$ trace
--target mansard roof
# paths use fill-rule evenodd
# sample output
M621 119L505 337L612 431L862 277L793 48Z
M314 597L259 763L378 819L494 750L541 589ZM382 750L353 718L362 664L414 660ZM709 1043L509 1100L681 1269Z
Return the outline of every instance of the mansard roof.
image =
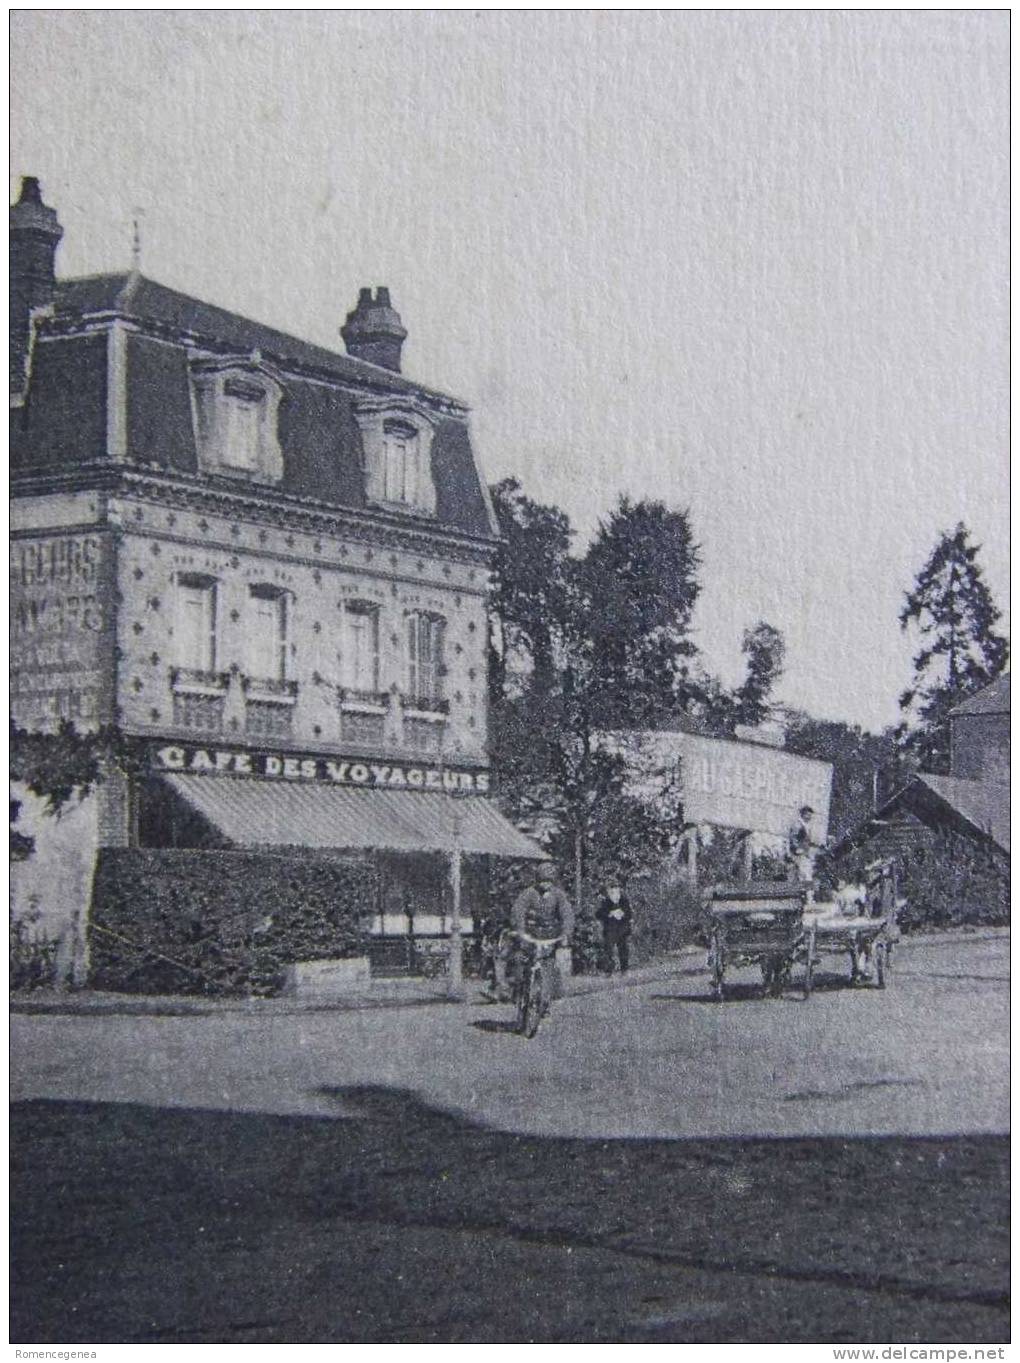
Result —
M315 371L361 386L439 398L465 411L463 404L392 371L303 340L168 287L135 272L100 275L57 281L54 319L67 320L111 314L208 343L212 347L244 352L256 350L283 368L291 366Z
M356 417L360 402L411 404L427 416L434 431L431 450L436 497L435 516L401 515L403 520L492 541L497 533L482 476L473 453L465 405L386 368L314 345L164 286L133 272L58 281L52 314L41 322L32 356L26 400L12 413L11 472L15 494L112 464L208 482L199 465L191 377L201 357L233 357L265 366L283 386L277 427L284 469L276 494L375 515L366 497L362 436ZM108 325L115 318L128 323L114 343Z

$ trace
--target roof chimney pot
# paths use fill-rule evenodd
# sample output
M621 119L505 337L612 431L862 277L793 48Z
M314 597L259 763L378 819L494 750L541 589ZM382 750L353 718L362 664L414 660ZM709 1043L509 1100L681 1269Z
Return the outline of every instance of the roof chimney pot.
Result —
M10 377L12 394L21 394L25 388L32 331L31 316L33 310L53 304L55 296L55 254L63 232L54 209L43 203L39 180L33 176L24 176L21 182L19 200L9 209L10 291Z
M399 315L392 306L389 290L386 286L377 286L374 299L371 287L360 288L356 308L348 314L341 332L348 354L353 358L369 362L399 373L401 368L401 349L407 334Z

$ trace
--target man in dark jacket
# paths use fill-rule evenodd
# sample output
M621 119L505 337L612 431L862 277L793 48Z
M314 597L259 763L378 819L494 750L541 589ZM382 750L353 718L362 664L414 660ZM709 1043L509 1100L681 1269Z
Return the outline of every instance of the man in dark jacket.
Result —
M537 870L535 885L527 888L518 895L511 908L509 929L503 933L495 959L496 996L503 1002L510 998L509 975L515 956L520 956L520 936L543 940L558 939L562 944L562 955L566 954L573 934L574 912L568 896L556 883L557 871L553 862L543 862ZM554 996L558 997L562 992L560 951L552 970Z
M607 882L605 894L595 912L602 929L603 947L603 968L607 974L611 974L614 966L614 957L618 958L620 974L626 973L629 965L629 939L632 927L632 911L630 903L618 881L614 879Z

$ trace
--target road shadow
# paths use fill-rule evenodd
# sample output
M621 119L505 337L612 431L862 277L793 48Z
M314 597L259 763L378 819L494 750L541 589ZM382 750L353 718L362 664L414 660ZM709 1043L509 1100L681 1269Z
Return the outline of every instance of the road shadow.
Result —
M12 1341L383 1343L858 1341L929 1338L1008 1339L1008 1141L997 1137L745 1140L614 1140L541 1137L497 1130L393 1088L349 1087L322 1091L337 1104L338 1118L53 1101L15 1103L11 1115Z
M766 994L761 982L725 981L724 1003L758 1001L809 1002L809 996L805 996L801 977L794 973L791 983L776 995ZM821 994L850 990L867 992L878 987L873 981L851 982L848 971L843 974L827 971L820 971L816 969L812 984L812 992ZM719 1001L706 981L703 993L655 993L648 996L651 1001L718 1005Z
M510 1020L480 1019L472 1021L471 1026L475 1029L487 1033L518 1034L515 1023Z

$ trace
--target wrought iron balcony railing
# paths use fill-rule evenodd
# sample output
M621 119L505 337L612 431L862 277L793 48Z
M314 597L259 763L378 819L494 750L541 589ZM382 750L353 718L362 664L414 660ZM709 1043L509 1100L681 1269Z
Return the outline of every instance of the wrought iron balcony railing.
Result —
M174 666L171 670L171 687L176 692L190 692L198 694L221 695L225 693L229 684L229 673Z
M405 711L442 715L447 715L449 711L449 701L435 696L412 695L408 694L401 697L402 706Z
M241 687L249 698L290 703L296 698L298 690L298 681L267 678L254 678L242 675Z
M355 710L360 709L367 709L371 711L389 708L391 696L389 692L362 689L350 687L340 687L340 703L342 708Z

